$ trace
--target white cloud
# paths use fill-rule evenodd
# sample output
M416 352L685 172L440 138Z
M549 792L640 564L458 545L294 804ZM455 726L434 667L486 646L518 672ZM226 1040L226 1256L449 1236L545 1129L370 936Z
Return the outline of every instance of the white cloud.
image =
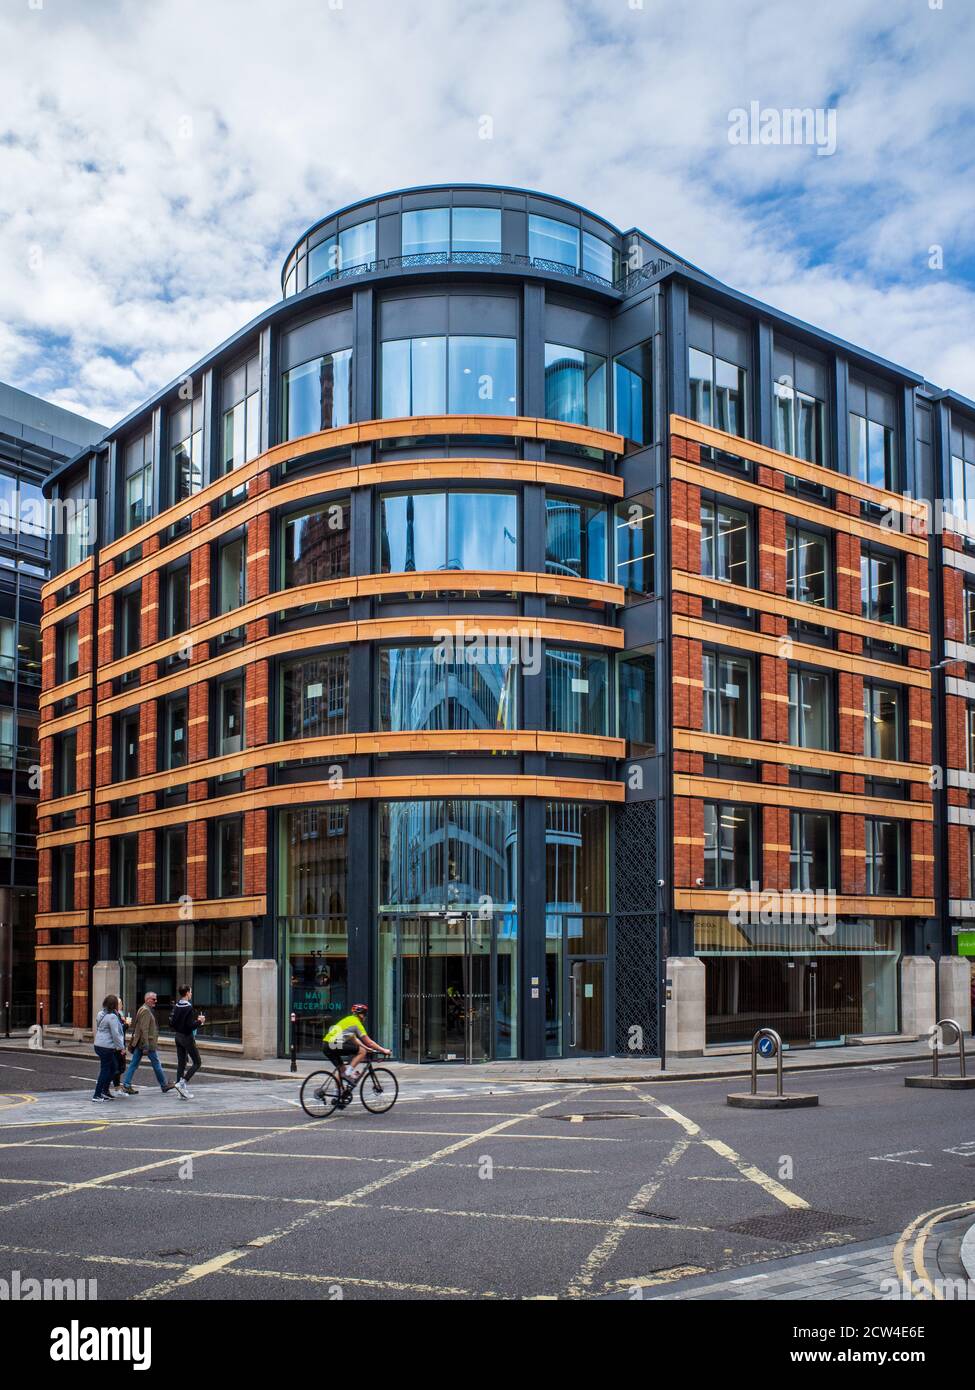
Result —
M83 7L47 0L40 10L9 4L0 15L0 46L7 56L0 111L0 377L111 423L279 297L279 261L297 234L332 207L387 189L421 182L486 181L539 187L577 200L627 227L636 224L731 284L975 397L975 255L973 101L970 73L975 5L931 10L922 0L853 0L812 7L804 0L643 1L507 0L463 7L454 0L234 0L159 0L143 5L87 0ZM808 148L729 145L728 112L754 100L765 106L837 106L839 148L827 159ZM927 270L928 246L944 246L945 270ZM482 115L493 117L494 139L478 138Z

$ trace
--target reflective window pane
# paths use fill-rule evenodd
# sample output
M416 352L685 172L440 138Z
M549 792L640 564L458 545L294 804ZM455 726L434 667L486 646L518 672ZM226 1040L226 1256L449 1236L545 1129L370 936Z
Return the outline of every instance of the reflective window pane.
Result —
M824 536L797 527L789 526L786 533L787 543L787 596L795 600L821 606L829 606L828 567L828 542Z
M791 850L790 855L791 889L804 891L828 891L834 888L832 817L824 813L793 812L791 816Z
M380 563L383 573L440 570L446 567L446 493L419 493L384 497L381 503Z
M619 663L619 736L627 740L627 754L639 757L652 753L655 748L655 663L652 654L621 659Z
M349 656L347 650L320 654L284 664L281 675L282 740L341 735L349 731L348 713Z
M705 887L749 889L754 877L754 812L751 808L729 803L706 803L704 805L704 847Z
M379 652L380 730L395 732L434 730L483 730L516 728L517 669L512 648L497 644L457 648L453 651L430 647L387 647Z
M727 655L705 650L702 657L703 691L703 729L707 733L739 738L752 738L753 731L752 663L747 658Z
M546 497L546 569L548 573L601 581L606 580L606 507L582 502L570 497Z
M405 212L402 216L402 252L403 256L447 252L450 248L450 208L437 208Z
M337 502L323 508L317 508L286 519L283 524L284 587L289 588L348 576L350 569L350 508L348 502Z
M714 370L712 357L692 347L689 351L689 398L690 416L693 420L711 426L713 422L713 382Z
M607 421L606 396L606 361L604 357L577 349L554 344L545 344L545 414L547 418L604 429Z
M628 592L639 595L655 593L654 514L649 504L638 499L617 505L615 519L616 579Z
M375 220L370 220L339 232L339 267L344 270L375 261Z
M546 648L545 659L546 681L546 728L553 731L592 736L605 736L608 732L608 661L606 657L583 651Z
M579 229L556 219L529 214L529 258L553 262L579 269Z
M789 672L789 743L797 747L821 750L829 749L832 745L831 685L828 673L791 668Z
M513 415L516 409L517 393L516 341L512 338L451 336L448 345L448 408L451 413Z
M448 496L448 531L447 568L462 570L518 570L518 498L513 494L455 492Z
M650 345L645 342L614 359L614 403L615 407L614 428L620 434L638 444L648 444L652 438L651 409L651 368Z
M352 348L317 358L285 373L282 382L283 436L289 440L326 429L347 425L351 418Z
M617 270L618 256L613 247L599 237L584 231L582 235L582 261L583 269L611 283L617 278Z
M497 253L501 251L501 209L453 207L452 213L451 249L455 252L472 253L478 252Z
M546 909L548 913L604 913L608 906L608 840L606 807L571 801L551 801L546 804Z
M749 581L749 521L746 513L705 500L701 506L702 532L701 574L705 576L747 586Z

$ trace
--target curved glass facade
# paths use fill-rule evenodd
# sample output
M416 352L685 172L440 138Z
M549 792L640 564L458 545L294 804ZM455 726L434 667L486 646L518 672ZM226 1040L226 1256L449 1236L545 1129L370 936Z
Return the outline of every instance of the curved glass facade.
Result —
M509 645L472 645L461 650L438 647L390 647L379 652L379 728L383 731L516 729L517 687L515 653Z
M402 572L451 569L512 571L518 569L518 499L514 493L457 492L447 493L409 493L383 497L380 506L380 560L382 572Z

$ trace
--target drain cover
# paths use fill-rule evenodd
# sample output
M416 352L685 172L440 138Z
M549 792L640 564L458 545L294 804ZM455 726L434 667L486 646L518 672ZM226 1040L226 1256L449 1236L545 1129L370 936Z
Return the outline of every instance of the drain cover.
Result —
M866 1219L813 1209L801 1209L779 1214L761 1214L721 1228L736 1234L784 1242L827 1233L841 1233L853 1227L860 1227L872 1224Z

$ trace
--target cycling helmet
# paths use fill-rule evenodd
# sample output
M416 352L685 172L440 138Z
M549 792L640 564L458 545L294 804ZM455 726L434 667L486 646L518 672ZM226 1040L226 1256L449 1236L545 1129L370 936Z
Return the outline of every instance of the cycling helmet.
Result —
M350 1012L354 1014L364 1014L368 1012L368 1006L365 1004L359 1003L352 1006Z

